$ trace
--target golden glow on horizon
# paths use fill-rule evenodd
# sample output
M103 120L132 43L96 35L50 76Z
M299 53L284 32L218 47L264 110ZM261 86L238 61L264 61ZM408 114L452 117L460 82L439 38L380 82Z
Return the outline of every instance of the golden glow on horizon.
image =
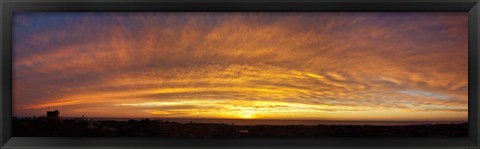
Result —
M113 117L191 118L279 119L373 120L467 120L468 77L466 13L403 13L394 14L358 13L356 17L348 13L233 13L226 15L215 13L142 13L127 15L108 13L103 15L86 14L79 19L65 17L70 21L56 23L61 27L42 28L45 22L34 22L36 17L48 14L17 14L14 33L19 40L14 44L14 116L42 115L48 108L58 109L66 116Z

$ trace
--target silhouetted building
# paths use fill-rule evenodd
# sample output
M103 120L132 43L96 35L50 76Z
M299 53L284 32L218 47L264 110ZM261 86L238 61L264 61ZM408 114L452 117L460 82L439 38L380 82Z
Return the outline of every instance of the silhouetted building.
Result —
M62 118L60 116L60 112L57 110L53 111L47 111L47 117L46 117L48 121L57 122L61 122L62 120Z
M59 116L60 112L57 110L53 111L47 111L47 118L59 118Z

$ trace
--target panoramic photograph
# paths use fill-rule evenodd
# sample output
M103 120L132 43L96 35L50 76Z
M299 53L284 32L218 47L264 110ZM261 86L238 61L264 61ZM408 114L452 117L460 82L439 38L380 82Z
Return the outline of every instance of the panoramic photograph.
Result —
M348 137L468 137L468 12L463 12L22 12L13 14L13 26L12 137L140 137L195 138Z

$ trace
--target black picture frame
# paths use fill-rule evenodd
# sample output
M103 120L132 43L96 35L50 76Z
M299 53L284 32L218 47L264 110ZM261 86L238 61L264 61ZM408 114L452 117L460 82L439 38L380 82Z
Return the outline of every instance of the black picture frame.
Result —
M2 0L0 2L1 30L0 45L2 45L0 63L0 93L1 97L0 108L1 112L0 121L0 149L25 148L236 148L339 148L425 148L478 149L480 140L479 117L479 62L479 50L480 40L479 36L480 22L479 0ZM167 11L171 12L182 11L196 12L207 11L217 12L230 11L260 11L277 12L282 11L291 12L298 11L302 12L315 11L340 12L430 12L453 12L460 11L469 13L468 20L468 75L469 83L468 94L469 98L468 102L469 138L351 138L285 139L264 138L221 139L195 139L151 138L45 138L11 137L12 107L12 13L17 12L75 12L88 11L97 12L114 11L137 12L152 11Z

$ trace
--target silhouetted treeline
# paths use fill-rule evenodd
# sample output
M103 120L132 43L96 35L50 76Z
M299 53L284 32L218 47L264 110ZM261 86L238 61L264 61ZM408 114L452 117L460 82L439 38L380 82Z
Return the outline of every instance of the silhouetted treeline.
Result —
M225 124L203 123L182 123L163 121L155 121L147 119L123 121L93 121L86 119L67 119L59 121L49 121L41 117L37 118L20 119L16 118L13 119L13 136L16 137L191 137L270 137L468 137L468 123L454 124L431 124L398 126L382 126L360 125L319 125L315 126L293 125L243 125Z

